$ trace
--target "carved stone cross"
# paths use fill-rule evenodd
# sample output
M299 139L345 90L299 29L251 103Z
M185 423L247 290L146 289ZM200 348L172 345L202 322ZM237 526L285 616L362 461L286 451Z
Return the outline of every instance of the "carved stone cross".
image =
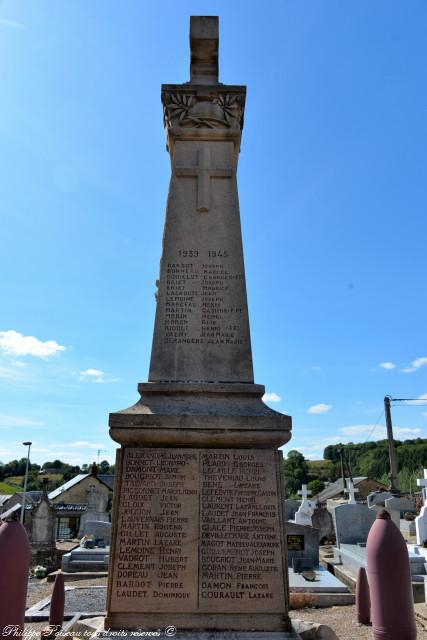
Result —
M348 479L346 479L347 488L344 491L349 494L349 497L348 504L356 504L355 496L355 492L356 493L360 491L358 489L354 487L354 485L352 481Z
M311 495L311 491L309 491L307 490L307 486L308 485L304 484L302 485L302 489L298 491L298 494L302 496L303 501L306 500L307 500L308 496Z
M424 478L422 479L417 479L417 486L422 487L423 504L426 505L427 503L427 469L424 469Z
M181 177L197 177L197 212L208 212L210 208L210 178L231 178L233 173L231 168L222 169L210 167L210 151L208 147L204 145L198 150L198 165L190 167L176 167L175 172L176 176Z

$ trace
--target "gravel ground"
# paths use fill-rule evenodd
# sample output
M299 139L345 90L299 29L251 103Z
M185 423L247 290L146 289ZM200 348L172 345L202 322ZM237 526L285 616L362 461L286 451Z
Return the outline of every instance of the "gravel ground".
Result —
M340 640L372 640L372 632L371 627L357 625L355 606L338 606L326 608L307 608L290 611L290 617L293 618L308 621L322 623L332 628ZM427 640L427 632L421 625L417 623L417 640Z
M53 587L53 583L48 583L44 580L30 579L28 584L27 603L27 608L35 605L36 603L52 594ZM66 582L65 586L74 586L78 587L107 585L107 577L101 578Z
M338 606L327 608L306 608L293 610L289 613L291 618L323 623L329 626L333 629L340 640L372 640L372 631L370 627L358 626L356 620L355 605L350 606ZM42 599L52 594L53 584L38 580L30 580L27 598L27 607L32 606ZM107 578L99 578L81 581L69 582L65 586L76 586L81 587L107 584ZM417 640L427 640L427 631L421 624L417 623ZM46 623L27 623L24 631L39 631ZM102 599L105 599L105 590L92 590L92 594L98 591L100 592L92 597L97 599L96 605L100 604ZM29 635L29 640L35 639Z

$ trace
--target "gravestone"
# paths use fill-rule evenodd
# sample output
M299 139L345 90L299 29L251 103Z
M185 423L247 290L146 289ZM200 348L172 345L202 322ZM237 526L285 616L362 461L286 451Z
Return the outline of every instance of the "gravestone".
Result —
M286 499L284 502L284 514L285 520L294 520L295 516L295 514L298 510L300 506L301 502L298 500L290 499Z
M157 630L170 620L179 630L251 630L278 631L288 629L287 572L283 516L282 455L278 448L290 439L291 419L263 404L264 385L254 384L236 177L245 102L245 87L218 83L218 18L192 16L190 26L191 63L189 83L162 86L164 118L172 169L165 223L149 381L138 386L141 399L130 408L110 415L110 436L121 445L116 458L113 531L105 628Z
M94 485L90 485L87 491L87 507L80 520L80 525L78 534L78 538L82 538L85 534L89 533L88 528L88 522L109 522L109 517L106 511L109 498Z
M93 535L96 540L102 539L107 546L111 545L110 544L111 538L111 530L112 526L110 522L91 520L87 520L84 526L83 535Z
M426 503L427 501L427 469L424 469L424 477L421 479L417 479L417 486L418 486L422 488L422 492L423 502Z
M353 481L349 479L346 479L346 487L343 491L349 496L348 500L348 504L356 504L355 495L355 494L359 492L359 490L358 489L354 487Z
M295 514L294 522L297 524L308 526L312 526L312 521L311 519L313 511L313 504L307 499L311 492L307 490L307 485L303 484L301 489L298 493L302 498L301 504L298 510Z
M409 535L416 535L415 518L416 511L415 510L415 504L413 499L408 497L393 497L393 496L385 500L385 507L390 514L393 522L400 528L401 532L405 532ZM408 520L404 519L404 515L408 512L413 514L414 520Z
M415 520L416 536L418 545L422 545L427 539L427 497L426 493L427 489L427 469L424 469L424 479L417 479L417 485L422 487L423 505L418 516L417 516Z
M310 526L300 525L291 521L286 524L286 532L288 555L288 566L292 567L295 559L309 559L315 567L319 567L319 531Z
M343 504L336 507L333 512L333 516L336 535L336 540L338 548L342 544L350 544L365 543L370 529L376 518L376 511L362 504L354 504L349 503Z
M40 565L45 567L50 571L56 570L58 561L56 543L56 519L54 507L48 498L47 491L47 484L45 482L41 499L33 508L31 512L29 527L30 529L29 533L31 554L31 566L35 566Z
M323 506L317 505L314 510L312 517L312 524L313 528L317 529L319 533L319 541L322 541L323 539L334 540L335 538L335 533L332 515L330 513L327 508Z
M395 497L386 498L385 502L385 506L388 511L398 511L400 517L403 517L405 512L415 513L415 503L413 498L407 497Z
M372 492L367 496L367 503L370 508L374 506L380 506L384 507L387 499L393 498L393 494L388 491L378 491Z

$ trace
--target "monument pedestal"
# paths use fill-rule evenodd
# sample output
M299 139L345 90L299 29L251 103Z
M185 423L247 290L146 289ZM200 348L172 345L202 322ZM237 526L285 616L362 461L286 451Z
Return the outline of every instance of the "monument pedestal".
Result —
M245 383L183 383L150 382L138 384L138 388L141 398L136 404L125 410L110 414L110 435L112 439L124 446L146 445L151 446L226 446L276 448L290 440L291 421L290 417L273 410L261 401L265 391L264 385Z
M290 435L290 418L272 410L262 402L263 386L248 384L190 384L148 383L139 385L142 397L139 403L110 417L110 435L123 446L117 453L113 536L106 627L132 629L159 629L168 621L179 629L256 630L287 630L287 569L283 518L282 457L276 446L288 440Z

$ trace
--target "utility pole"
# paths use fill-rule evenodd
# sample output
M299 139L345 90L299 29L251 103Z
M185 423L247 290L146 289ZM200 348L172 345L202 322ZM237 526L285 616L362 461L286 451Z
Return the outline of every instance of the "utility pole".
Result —
M397 475L398 471L397 464L397 459L394 444L390 404L391 396L385 396L384 399L385 413L388 445L390 466L389 481L389 490L394 494L398 494L399 490L397 482Z
M341 474L343 483L343 492L346 488L345 477L344 469L343 450L342 445L340 448L341 470Z
M348 452L346 461L349 478L351 482L352 483L353 483L353 479L351 467L351 456L352 452L351 448L348 448L347 451Z
M21 524L24 524L25 509L26 501L26 496L28 476L29 467L30 453L30 449L33 442L24 442L23 445L28 447L27 454L25 474L24 482L24 486L21 511L20 518Z

